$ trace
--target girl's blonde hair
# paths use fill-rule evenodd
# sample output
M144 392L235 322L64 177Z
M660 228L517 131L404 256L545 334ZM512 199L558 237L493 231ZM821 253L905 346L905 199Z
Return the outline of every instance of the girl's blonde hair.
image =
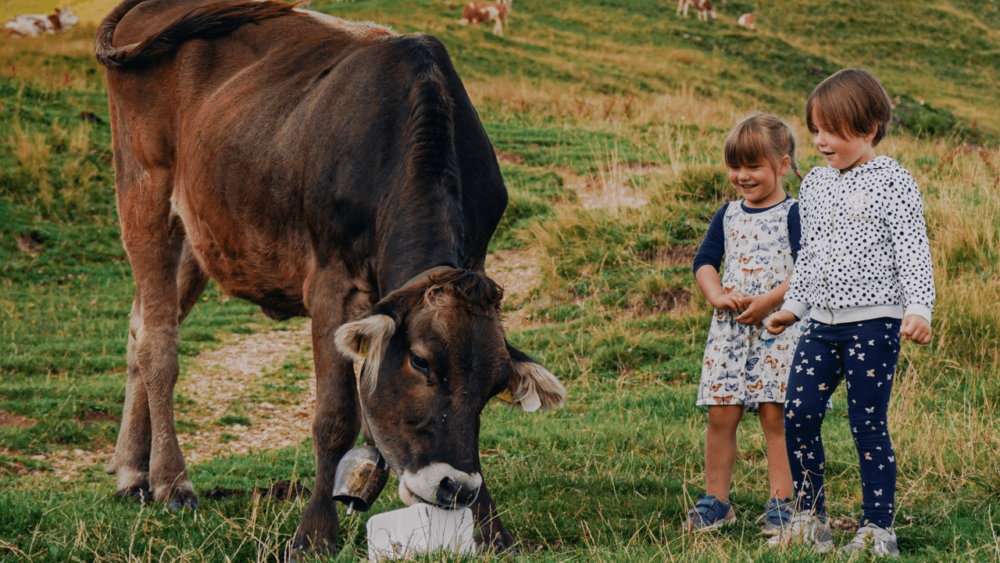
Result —
M796 163L796 140L790 127L780 117L761 112L756 112L743 118L735 124L725 140L724 153L726 165L731 168L736 168L758 164L764 161L770 162L775 166L780 163L783 157L789 156L792 170L798 178L802 179Z

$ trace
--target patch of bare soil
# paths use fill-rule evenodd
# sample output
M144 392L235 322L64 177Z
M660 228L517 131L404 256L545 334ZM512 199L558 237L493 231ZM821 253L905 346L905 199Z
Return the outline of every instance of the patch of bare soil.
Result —
M571 170L563 168L556 169L563 179L564 186L575 191L580 202L585 209L626 207L627 208L640 208L649 201L644 194L630 185L631 177L650 173L638 168L634 170L627 166L619 166L611 169L599 170L597 176L585 176L577 174Z
M113 444L90 451L77 448L64 450L58 450L45 454L39 454L30 456L33 460L46 462L51 466L55 475L64 481L68 481L84 470L91 467L103 467L114 451ZM41 472L36 471L31 474L40 474Z
M274 404L268 402L252 403L249 396L252 391L259 390L263 372L278 370L291 354L311 356L311 324L307 323L292 330L252 334L233 343L198 355L194 363L180 379L175 389L175 406L177 419L186 423L180 427L178 436L188 466L215 457L292 446L310 436L315 400L315 377L311 375L300 383L309 385L297 394L275 393ZM103 467L114 452L114 443L92 451L79 449L61 450L30 457L48 463L59 478L68 480L88 467ZM249 419L250 425L237 424L222 426L216 424L225 413L232 412L234 404ZM0 411L0 422L15 420L17 424L34 423L28 419ZM109 419L95 413L93 421ZM191 433L183 432L184 426L196 429Z
M279 369L289 355L303 353L311 344L311 323L307 323L292 330L252 334L234 344L198 354L195 364L178 383L177 392L194 402L182 418L196 428L195 433L179 434L179 440L188 463L193 464L215 457L290 446L298 443L311 435L312 418L315 407L315 377L303 380L309 387L286 404L273 404L269 402L251 403L249 393L260 385L262 374L267 370ZM236 424L223 426L216 423L228 412L233 412L235 407L250 420L250 425Z
M525 158L521 155L500 150L494 149L497 158L499 162L514 164L522 164Z
M29 427L35 424L35 421L22 416L15 413L11 413L4 410L0 409L0 428L6 428L10 427L23 428Z
M536 253L531 250L516 249L499 251L488 255L486 259L486 273L504 288L505 302L524 302L538 286L539 270ZM505 326L509 329L525 328L530 324L523 307L512 312L508 312L505 316Z

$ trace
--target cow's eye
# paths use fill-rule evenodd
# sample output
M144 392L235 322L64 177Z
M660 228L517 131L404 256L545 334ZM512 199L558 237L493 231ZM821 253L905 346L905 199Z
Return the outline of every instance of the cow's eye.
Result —
M424 358L417 355L410 353L410 362L414 369L418 370L426 376L429 376L429 365L428 361Z

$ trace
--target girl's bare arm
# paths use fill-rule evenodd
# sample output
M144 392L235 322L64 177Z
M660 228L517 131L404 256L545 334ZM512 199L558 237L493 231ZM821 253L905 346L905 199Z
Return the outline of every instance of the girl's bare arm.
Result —
M697 270L695 277L700 290L712 306L718 309L737 311L742 313L749 304L749 298L739 291L727 293L721 284L718 271L711 265L705 265Z

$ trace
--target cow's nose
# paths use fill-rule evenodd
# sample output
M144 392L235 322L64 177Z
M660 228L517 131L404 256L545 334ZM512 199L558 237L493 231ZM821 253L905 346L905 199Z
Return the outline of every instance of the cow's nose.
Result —
M475 500L479 491L479 487L472 488L448 477L444 477L440 482L436 495L435 503L439 506L447 508L455 508L470 506Z

